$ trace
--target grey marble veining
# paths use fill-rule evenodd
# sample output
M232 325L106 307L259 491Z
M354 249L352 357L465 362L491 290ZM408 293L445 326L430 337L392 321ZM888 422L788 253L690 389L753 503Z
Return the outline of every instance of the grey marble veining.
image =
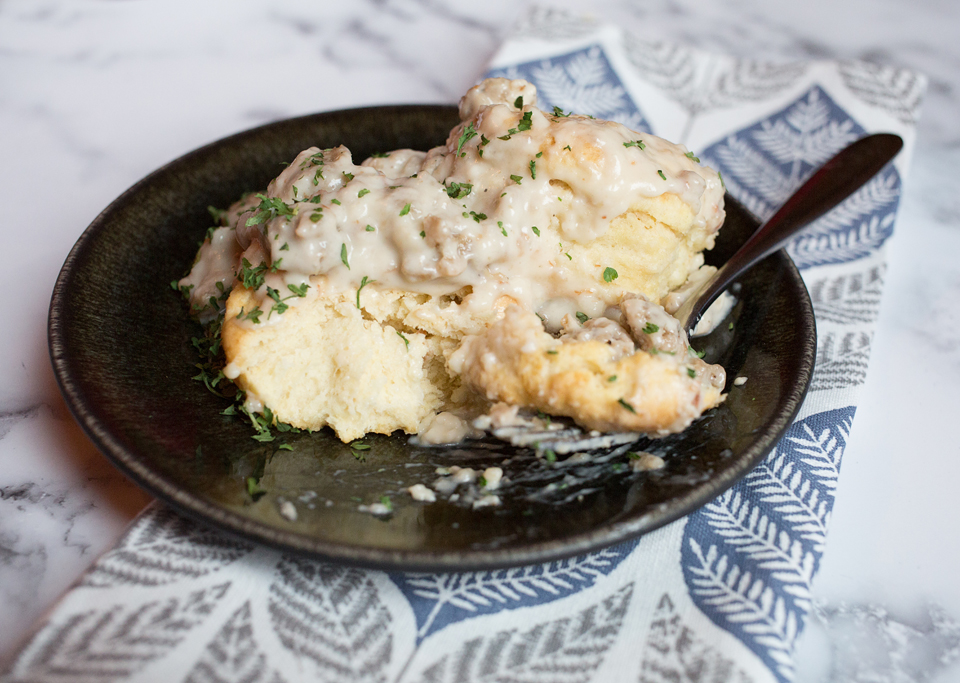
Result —
M51 373L45 345L46 312L53 281L72 243L101 209L142 176L176 156L211 140L267 121L320 110L398 102L451 102L478 77L526 3L492 0L480 6L428 0L368 0L310 5L287 1L121 3L98 0L8 0L0 3L0 176L5 253L17 255L4 264L5 333L0 336L0 604L0 660L25 636L31 624L117 536L147 500L97 453L64 409ZM814 586L818 609L801 649L799 681L956 681L960 592L960 508L953 483L960 477L953 425L954 388L960 380L960 208L955 170L960 164L960 40L960 5L951 1L868 0L787 2L698 0L557 2L551 6L589 12L606 21L650 29L648 36L738 55L783 60L858 58L923 71L929 78L913 166L890 250L886 289L868 381L847 454L822 572Z

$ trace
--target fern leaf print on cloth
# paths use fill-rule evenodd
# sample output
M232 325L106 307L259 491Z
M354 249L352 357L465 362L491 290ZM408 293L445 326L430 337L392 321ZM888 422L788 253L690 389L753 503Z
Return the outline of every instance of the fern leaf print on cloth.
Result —
M567 54L489 71L488 77L523 78L537 86L538 96L538 107L549 112L556 106L567 112L616 121L634 130L650 132L650 127L640 110L628 94L619 77L613 69L601 46L594 45Z
M684 532L681 560L684 576L694 603L718 625L734 634L768 664L781 680L788 681L793 677L792 653L810 605L810 588L822 554L843 451L856 408L848 407L813 415L794 424L774 451L749 475L717 499L690 516Z
M417 622L417 642L448 625L485 614L550 602L573 594L595 583L598 578L608 574L620 564L638 544L634 541L586 555L544 564L487 571L437 574L394 574L390 577L409 601Z
M844 147L866 134L865 130L841 108L817 85L780 112L728 136L700 153L703 162L721 171L728 191L759 218L766 219L821 165ZM900 175L893 166L888 166L836 209L815 222L789 244L788 251L799 268L851 261L877 250L892 233L901 187Z

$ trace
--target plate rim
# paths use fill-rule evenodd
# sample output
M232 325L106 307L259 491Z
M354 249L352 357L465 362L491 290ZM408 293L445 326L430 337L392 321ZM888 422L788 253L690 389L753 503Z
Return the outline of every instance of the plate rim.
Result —
M714 474L704 485L670 501L668 511L648 511L634 518L607 522L571 537L530 543L521 547L446 551L400 550L336 543L279 528L238 514L178 485L172 478L150 467L134 450L121 444L88 406L77 378L73 374L64 335L65 299L72 278L76 276L79 260L113 213L153 181L218 148L237 143L266 131L326 118L395 111L449 113L454 105L411 104L349 108L283 119L231 134L192 150L164 164L129 187L98 214L73 245L58 274L51 297L47 329L48 350L58 386L71 414L99 451L138 486L192 520L245 541L253 541L286 552L344 564L389 571L460 571L504 568L560 560L632 540L694 512L738 482L773 449L796 418L811 383L816 355L817 329L811 298L798 269L784 249L766 258L776 260L800 286L800 310L796 313L802 328L810 327L795 354L798 370L780 402L785 408L768 421L738 459L740 465Z

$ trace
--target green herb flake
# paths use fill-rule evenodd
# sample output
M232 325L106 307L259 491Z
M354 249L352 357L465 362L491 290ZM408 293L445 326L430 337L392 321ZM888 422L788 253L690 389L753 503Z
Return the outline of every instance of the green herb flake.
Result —
M406 203L399 213L399 216L403 216L407 215L410 211L411 207L411 203Z
M425 239L426 235L425 231L421 231L419 234L420 237Z
M705 351L698 351L692 347L688 347L688 351L690 354L695 356L699 358L703 358L705 354Z
M445 185L446 194L453 199L461 199L469 195L472 191L473 185L469 183L462 183L452 182L448 185Z
M285 242L279 249L279 250L284 251L288 251L289 249L289 244Z
M472 218L478 223L482 221L487 219L487 215L483 213L478 213L474 211L470 211L469 213Z
M640 150L645 150L645 144L640 139L632 141L623 143L624 148L636 147Z
M613 382L617 380L617 375L612 375L607 378L608 383L609 382Z
M503 225L503 221L498 221L497 223L503 235L506 236L508 235L507 231Z
M349 271L350 267L348 257L348 253L346 244L345 243L341 245L340 256L341 261Z
M728 325L728 330L731 331L734 329L734 323L732 322L731 321Z
M534 234L539 237L540 235L540 231L537 226L532 226L531 229Z
M365 228L365 231L370 232L375 232L376 230L377 229L373 226L368 224Z
M309 288L309 284L305 282L299 285L287 284L288 290L292 292L294 296L302 298L307 296L307 292Z
M358 198L361 198L366 195L370 193L370 191L368 188L364 188L358 191Z
M578 311L576 313L576 317L581 324L582 324L586 323L589 319L589 315L588 317L585 313Z
M514 104L515 108L520 109L524 108L523 107L523 98L522 96L518 96L515 101Z
M397 330L397 334L400 338L404 342L407 349L408 351L409 349L409 340L402 332L398 331Z
M544 457L548 462L552 463L556 462L557 458L556 453L550 449L546 449L544 452Z
M529 167L531 176L532 179L536 179L536 161L532 159L529 163Z
M696 376L696 372L693 368L687 367L689 368L686 368L687 373L690 378L695 378Z
M357 290L356 301L356 305L359 310L361 308L360 301L360 293L362 289L366 286L375 282L375 280L368 279L368 276L363 276L360 284Z
M618 278L618 272L614 268L610 267L606 267L603 272L602 276L604 281L608 283L612 282Z
M563 149L568 151L572 151L572 147L571 149L570 145L566 145Z
M653 334L659 331L659 326L653 323L648 321L645 325L642 330L646 334Z
M636 414L636 411L633 406L622 398L617 401L622 407L626 409L632 413Z
M557 355L558 353L558 351L554 350L548 350L545 352L549 355Z
M261 194L255 195L261 200L254 215L246 220L245 226L250 226L262 224L267 222L279 216L293 216L296 212L294 208L286 204L280 198L271 198Z
M353 180L355 176L351 173L345 172L343 172L343 176L345 180L345 184Z
M658 169L657 174L664 180L666 180L666 177L664 173L661 169Z
M684 155L695 162L700 163L700 159L696 156L695 156L693 152L688 152Z
M385 495L380 497L380 503L388 510L386 511L392 512L393 510L392 502L389 496Z
M461 157L465 156L465 152L461 151L465 143L478 135L478 133L472 123L468 123L461 132L456 150L456 154Z
M718 177L721 183L721 185L724 190L726 189L725 184L722 177L722 173L720 172L718 172Z
M568 117L572 114L570 112L564 113L562 109L558 106L554 106L552 114L556 117Z
M380 152L376 152L371 154L371 158L386 158L390 156L390 154L388 153Z
M522 183L522 176L510 174L510 179L516 183L518 185Z

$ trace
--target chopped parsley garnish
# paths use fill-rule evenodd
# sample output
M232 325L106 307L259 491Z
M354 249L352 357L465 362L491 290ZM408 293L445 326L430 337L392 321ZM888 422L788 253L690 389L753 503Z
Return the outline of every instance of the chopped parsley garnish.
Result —
M532 129L532 112L528 111L523 114L523 115L517 126L517 132L523 132Z
M456 150L456 154L461 157L465 156L465 152L461 151L465 143L478 135L478 133L472 123L468 123L461 132Z
M323 217L322 210L318 210L311 213L309 218L313 222L319 222Z
M271 198L259 193L256 195L261 200L256 213L246 221L245 225L250 226L262 224L271 220L279 216L293 216L296 212L295 208L285 204L280 198Z
M624 148L635 147L641 150L645 150L645 144L640 139L632 141L623 143Z
M537 226L532 226L531 229L534 234L539 237L540 235L540 231Z
M555 350L548 350L545 352L549 355L557 355L559 351Z
M553 106L553 116L558 117L569 117L572 112L564 113L562 109L557 106Z
M687 367L689 368L686 368L688 376L691 378L695 378L696 376L696 371L692 368Z
M518 184L518 185L522 183L522 176L512 174L509 176L511 180Z
M469 213L472 218L478 223L483 220L487 219L487 215L483 213L478 213L474 211L470 211Z
M563 149L568 151L572 151L572 148L568 145L566 145Z
M536 161L532 159L529 163L530 172L531 176L532 179L536 179Z
M245 319L251 320L255 324L260 324L259 316L263 314L263 312L258 306L245 315Z
M648 321L642 329L643 333L648 334L653 334L659 331L659 326L653 323Z
M299 285L287 284L288 290L292 292L296 296L301 298L306 297L309 287L308 283L304 282Z
M731 331L734 329L734 323L732 322L731 321L728 325L728 330Z
M622 398L617 401L622 407L628 410L632 413L636 414L635 408L629 403Z
M411 203L406 203L399 213L399 216L403 216L407 215L410 211L411 207Z
M369 232L373 232L377 230L376 229L374 226L368 224L365 228L365 231Z
M666 177L664 173L661 169L658 169L657 174L664 180L666 180Z
M341 205L341 202L337 199L335 198L331 200L331 202L332 204Z
M498 221L497 223L503 235L506 236L508 235L507 231L504 227L502 221Z
M606 267L604 271L602 276L604 281L608 283L618 278L618 272L614 268L610 267Z
M576 317L581 324L586 323L589 319L589 315L588 317L585 313L578 311L576 313Z
M278 446L278 450L282 450L293 451L293 447L289 444L282 444Z
M366 195L370 193L370 191L368 188L364 188L358 191L358 198L361 198Z
M720 172L718 172L718 177L721 183L721 185L724 190L726 189L725 184L722 177L722 173Z
M695 349L691 346L692 347L688 347L688 352L692 355L693 355L699 358L703 358L705 354L705 351L699 351Z
M348 253L347 248L345 243L341 245L340 257L342 262L349 271L350 268L348 257Z
M393 509L392 502L389 496L385 495L380 497L380 503L386 508L388 512L392 512Z
M445 185L446 194L453 199L461 199L469 195L472 191L473 185L469 183L462 183L452 182L448 185Z
M389 153L377 152L371 154L371 158L386 158L390 156L391 155Z
M360 284L357 290L356 299L356 305L359 310L361 308L360 301L360 293L362 289L366 286L375 282L375 280L368 279L368 276L363 276Z
M406 347L409 351L409 341L407 337L401 332L397 330L397 335L402 339L405 344Z
M355 176L351 173L345 172L343 172L343 176L345 180L345 184L353 180Z
M608 383L609 382L613 382L617 380L617 375L612 375L607 378Z
M522 96L518 96L514 102L514 106L518 109L522 109L523 107L523 98Z
M421 238L425 238L426 236L426 235L425 231L421 231L419 234Z
M546 449L544 452L544 457L548 462L552 463L556 461L557 459L556 453L550 449Z
M245 288L256 290L260 288L264 283L266 274L268 267L264 262L254 267L246 257L242 257L241 272L235 274Z
M267 286L267 294L275 303L268 314L268 318L275 311L282 315L289 307L281 298L278 290L271 287Z
M699 158L695 156L693 152L688 152L684 155L688 158L698 163L701 162Z
M279 249L279 250L288 251L289 249L289 244L285 242Z

